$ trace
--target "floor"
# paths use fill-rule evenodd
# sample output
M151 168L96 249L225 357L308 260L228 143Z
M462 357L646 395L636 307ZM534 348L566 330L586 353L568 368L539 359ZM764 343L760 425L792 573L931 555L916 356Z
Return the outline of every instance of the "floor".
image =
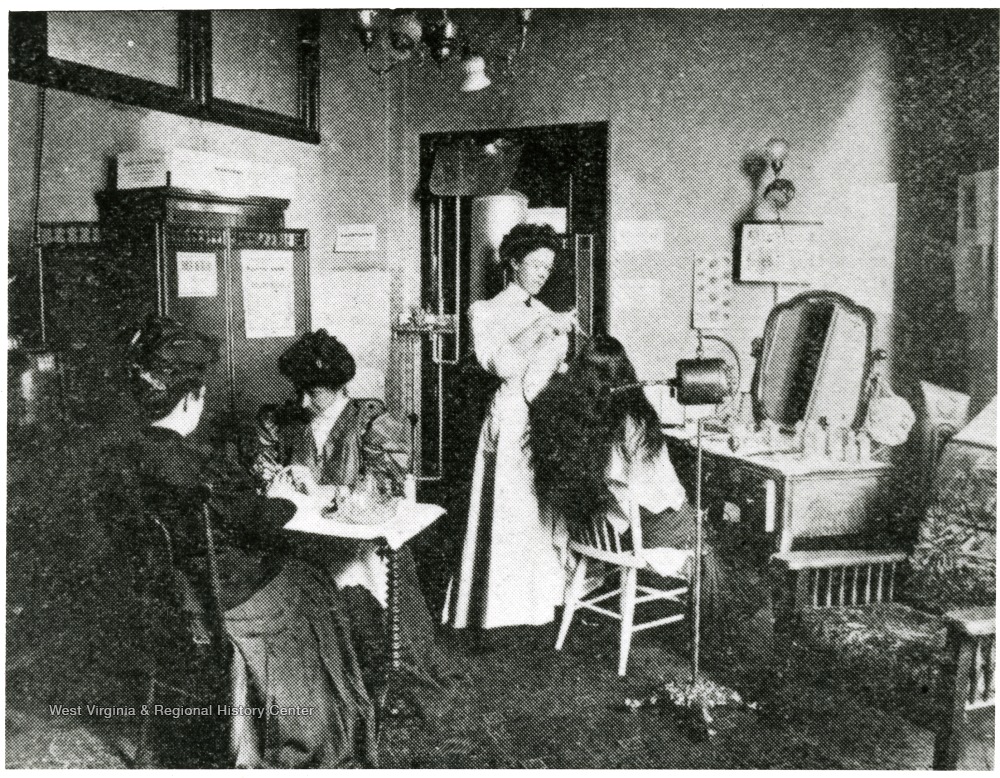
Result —
M459 677L435 714L424 720L393 722L382 731L379 747L381 767L493 768L498 767L545 768L890 769L925 768L931 764L932 735L892 715L859 706L849 693L797 683L794 679L759 709L715 709L717 734L708 740L697 738L674 717L654 709L629 710L624 700L647 693L662 679L687 679L688 670L679 636L648 634L638 636L627 678L616 675L617 643L613 625L586 619L575 624L564 652L554 652L555 626L506 630L489 653L474 652L463 636L449 631L442 634L441 646ZM45 671L47 652L42 648L29 667L8 667L7 767L125 767L135 753L136 721L52 714L42 701L55 695L70 699L114 699L116 680L106 669L76 676L73 690L63 685L56 694ZM712 668L707 673L713 679L746 689L745 668Z

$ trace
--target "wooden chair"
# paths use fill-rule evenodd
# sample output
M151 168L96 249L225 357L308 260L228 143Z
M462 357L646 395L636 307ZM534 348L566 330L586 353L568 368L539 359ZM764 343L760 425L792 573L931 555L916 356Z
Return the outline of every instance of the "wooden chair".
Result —
M569 548L577 558L577 565L568 591L562 620L555 648L562 650L573 616L579 608L587 609L621 621L620 652L618 674L625 675L632 638L635 632L680 621L685 618L689 585L685 582L663 589L657 589L638 583L638 573L643 570L655 572L649 565L648 556L649 550L643 548L639 506L633 500L629 512L630 529L621 536L611 523L603 517L595 520L589 525L571 530ZM621 586L609 592L603 592L587 597L587 575L590 559L618 569ZM639 624L635 623L636 605L658 600L682 604L681 612ZM620 594L620 610L616 611L598 605ZM602 574L598 583L613 572L608 570Z
M207 575L209 584L208 603L203 618L194 616L186 601L192 596L175 564L174 543L170 530L150 511L142 517L132 557L133 584L139 600L142 637L140 655L147 677L144 702L150 714L143 716L134 761L138 767L155 766L153 735L152 725L159 720L152 712L156 704L203 707L219 700L212 692L224 692L233 680L229 678L229 645L224 636L219 605L219 578L209 509L204 505L201 512L206 544ZM199 755L212 764L226 760L226 747L220 730L211 744L213 753ZM204 717L200 729L206 729L217 717ZM239 733L234 729L230 737L237 738ZM233 742L229 749L235 751L237 743ZM233 724L238 726L241 721L234 719ZM161 740L165 733L157 732Z
M866 685L894 701L894 706L935 733L934 768L953 769L965 758L981 768L994 760L989 745L977 754L973 749L979 717L995 715L995 607L984 603L995 599L995 452L994 459L977 465L963 456L954 456L955 470L945 473L921 518L920 537L911 555L900 551L806 551L777 554L773 559L778 578L778 646L789 651L799 639L826 652L854 686ZM956 431L954 426L946 432L931 430L926 434L934 447L934 460L943 450L943 438ZM962 601L977 607L960 607Z

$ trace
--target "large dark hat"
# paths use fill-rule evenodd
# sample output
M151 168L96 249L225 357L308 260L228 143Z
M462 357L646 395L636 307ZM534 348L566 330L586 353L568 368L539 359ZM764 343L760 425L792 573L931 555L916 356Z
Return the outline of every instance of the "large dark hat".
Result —
M168 317L151 315L133 334L127 348L126 360L134 396L150 412L168 412L183 393L196 388L201 384L207 368L219 360L219 343L217 338L194 331L182 322Z
M355 360L344 345L324 329L311 333L307 333L282 353L278 360L279 371L299 389L307 389L320 386L338 390L355 376L356 370Z

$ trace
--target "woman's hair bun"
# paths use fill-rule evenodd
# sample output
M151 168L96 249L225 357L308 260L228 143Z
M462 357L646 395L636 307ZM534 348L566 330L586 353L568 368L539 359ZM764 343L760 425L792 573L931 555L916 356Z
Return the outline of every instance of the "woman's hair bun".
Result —
M523 223L517 225L510 230L501 242L498 252L501 264L511 268L523 260L525 256L540 248L546 248L558 254L562 248L562 242L559 236L549 224L531 224Z

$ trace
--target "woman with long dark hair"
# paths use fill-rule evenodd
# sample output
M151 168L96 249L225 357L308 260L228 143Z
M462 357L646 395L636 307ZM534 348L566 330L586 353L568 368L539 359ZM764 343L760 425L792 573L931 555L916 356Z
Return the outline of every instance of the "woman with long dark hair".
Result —
M574 525L589 524L596 517L605 515L624 534L628 529L627 507L631 498L639 501L643 517L643 544L647 547L692 548L694 532L693 515L662 440L659 418L637 381L636 372L620 342L609 336L597 336L585 341L565 371L556 374L531 404L529 444L539 502L564 516L572 531Z
M630 543L629 505L638 502L643 549L651 550L646 561L656 572L673 577L691 577L696 515L677 477L661 435L659 418L638 383L636 372L621 343L611 336L596 336L582 344L575 358L551 379L530 405L530 432L527 442L533 464L538 501L544 508L564 516L570 533L604 517L622 535L624 548ZM773 625L766 581L761 581L744 549L720 551L719 536L707 525L702 572L702 599L704 611L713 628L706 634L710 651L766 651Z

